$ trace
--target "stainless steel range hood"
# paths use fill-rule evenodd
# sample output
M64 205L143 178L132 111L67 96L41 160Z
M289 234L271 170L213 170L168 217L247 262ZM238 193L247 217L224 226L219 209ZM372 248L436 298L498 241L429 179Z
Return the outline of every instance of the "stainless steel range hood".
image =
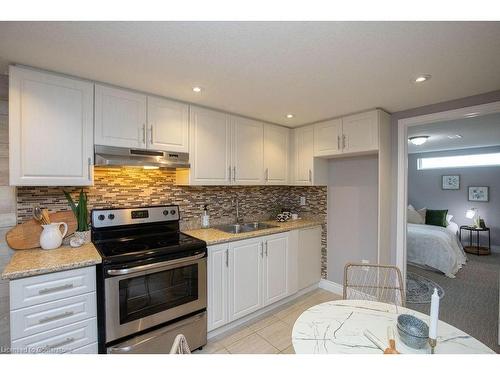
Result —
M96 145L95 148L95 166L111 166L150 167L177 169L184 169L190 167L189 160L189 153L184 153L126 148Z

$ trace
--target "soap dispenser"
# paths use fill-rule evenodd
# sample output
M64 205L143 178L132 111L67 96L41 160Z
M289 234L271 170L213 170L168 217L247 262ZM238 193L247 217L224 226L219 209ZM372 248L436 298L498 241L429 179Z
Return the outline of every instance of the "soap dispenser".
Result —
M209 217L207 209L208 205L206 204L205 203L203 213L201 217L201 227L204 228L209 228Z

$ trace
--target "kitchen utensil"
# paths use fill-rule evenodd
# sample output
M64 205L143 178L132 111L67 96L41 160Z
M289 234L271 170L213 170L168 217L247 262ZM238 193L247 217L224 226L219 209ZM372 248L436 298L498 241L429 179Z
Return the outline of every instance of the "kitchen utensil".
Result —
M363 333L365 337L366 337L374 344L380 349L385 352L386 348L386 345L379 339L370 331L366 329Z
M42 232L42 228L39 221L32 219L22 224L20 224L11 229L6 235L6 241L10 248L17 250L23 250L36 248L40 247L40 235ZM49 214L51 222L65 222L68 226L68 235L73 234L77 228L77 223L74 214L70 211L63 211L59 212Z
M418 318L412 315L406 314L400 314L397 319L397 327L398 333L402 341L408 346L415 349L419 349L423 348L427 344L429 337L429 327L425 322Z
M394 333L393 327L389 326L387 328L387 335L388 339L389 347L384 350L384 354L399 354L399 353L396 349L396 347Z
M43 229L40 238L40 246L45 250L55 249L59 247L62 243L63 238L67 233L68 229L68 225L63 222L54 223L50 224L42 225ZM60 227L63 226L64 228L63 232L61 232Z
M33 215L34 219L41 223L42 224L47 224L44 220L44 218L42 214L42 211L38 205L37 205L33 207Z
M42 212L42 216L45 224L47 225L51 223L49 213L47 209L44 209L40 212Z

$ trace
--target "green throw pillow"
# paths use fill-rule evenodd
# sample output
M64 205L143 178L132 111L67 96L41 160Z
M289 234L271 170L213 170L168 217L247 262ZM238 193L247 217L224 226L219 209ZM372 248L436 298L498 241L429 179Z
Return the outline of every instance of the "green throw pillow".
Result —
M426 214L425 220L425 224L430 225L440 226L443 227L447 227L447 223L446 218L448 211L449 210L431 210L427 209Z

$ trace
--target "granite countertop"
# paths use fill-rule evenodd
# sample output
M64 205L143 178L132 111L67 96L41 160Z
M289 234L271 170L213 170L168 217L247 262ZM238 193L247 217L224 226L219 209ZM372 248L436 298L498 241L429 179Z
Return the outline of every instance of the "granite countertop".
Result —
M286 222L279 222L272 220L268 221L264 221L264 223L277 226L273 228L264 229L256 231L234 234L221 231L214 228L202 229L185 230L181 232L204 241L209 245L211 245L262 236L303 228L311 227L321 225L326 223L322 220L306 219L302 218L297 220L290 220Z
M77 248L73 248L69 246L63 246L53 250L44 250L40 248L29 250L21 250L15 251L10 261L5 268L1 276L2 279L15 279L49 273L90 266L101 263L101 257L92 243L89 243Z

